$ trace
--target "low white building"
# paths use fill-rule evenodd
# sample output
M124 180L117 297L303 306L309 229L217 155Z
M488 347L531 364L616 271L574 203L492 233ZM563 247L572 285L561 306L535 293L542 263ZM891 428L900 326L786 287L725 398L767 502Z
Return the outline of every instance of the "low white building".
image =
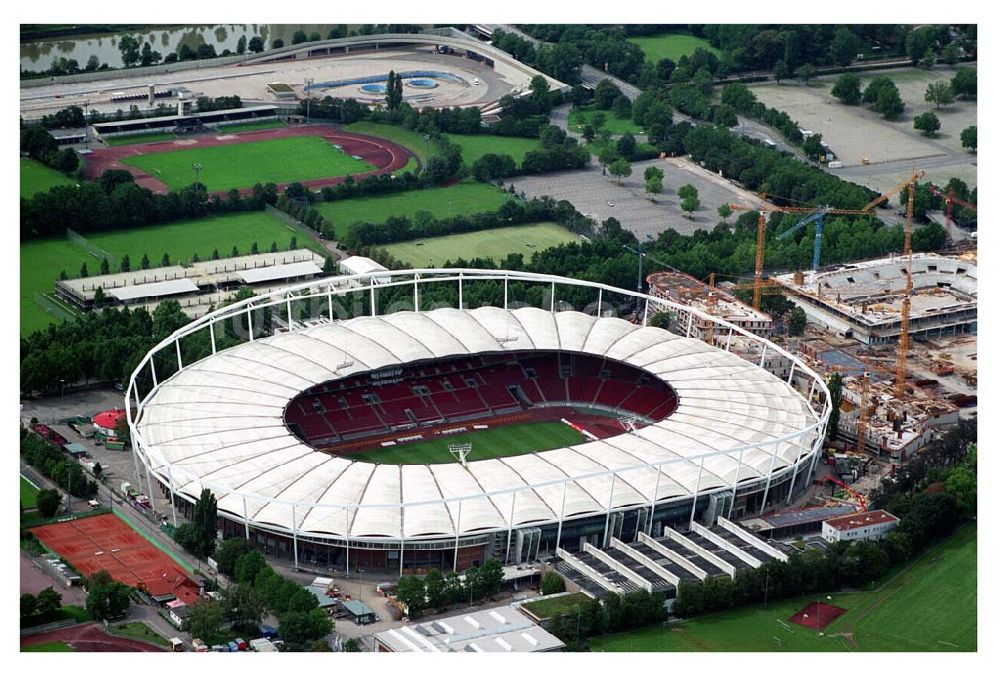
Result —
M873 541L881 540L890 531L898 526L899 518L883 510L877 510L824 520L822 527L822 537L829 542L852 541L866 540Z
M411 652L428 653L451 652L495 652L499 653L518 652L544 652L561 650L565 646L563 642L521 613L509 607L499 607L421 623L411 624L374 634L378 652Z

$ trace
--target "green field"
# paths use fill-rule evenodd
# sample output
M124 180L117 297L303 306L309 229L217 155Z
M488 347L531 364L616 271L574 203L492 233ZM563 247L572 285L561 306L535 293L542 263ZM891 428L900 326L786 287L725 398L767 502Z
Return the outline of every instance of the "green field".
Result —
M112 625L107 629L113 635L146 641L155 644L165 647L171 646L169 640L152 630L146 623L135 621L117 625Z
M439 464L456 462L455 458L448 449L449 444L473 443L472 450L467 460L473 461L538 452L580 443L585 440L579 432L560 422L534 422L502 426L468 433L444 436L434 440L364 451L351 455L357 460L381 464Z
M448 139L462 148L462 157L463 163L470 167L482 156L490 153L510 155L518 165L523 161L524 157L529 151L541 149L540 141L536 139L516 137L505 137L490 135L474 135L444 134Z
M263 121L240 123L222 126L218 128L219 135L226 134L286 127L286 124L280 120L263 120Z
M36 506L37 495L39 490L28 481L25 477L21 476L20 479L20 505L24 508L35 508Z
M106 144L112 147L176 140L176 135L170 132L149 132L149 133L130 135L118 137L112 137L103 139Z
M580 592L553 597L543 597L525 603L521 606L530 611L542 620L555 617L560 614L569 615L581 604L590 599L587 595Z
M966 526L950 538L924 555L911 566L887 581L881 588L871 592L832 594L830 603L849 611L826 627L824 634L787 622L787 618L815 599L807 597L781 601L765 609L760 606L708 615L664 628L655 626L629 633L591 639L590 645L593 651L976 651L977 611L976 526Z
M121 160L125 164L136 167L161 180L172 190L177 190L193 183L195 178L192 166L196 163L201 164L200 181L211 191L221 191L237 188L247 188L259 183L283 183L342 176L367 172L375 168L371 164L348 155L318 136L300 136L290 138L168 151L126 157Z
M314 203L314 207L332 224L338 236L342 236L349 225L358 222L382 223L391 216L404 216L413 218L418 211L425 211L437 218L443 218L497 210L504 202L514 197L491 185L480 183L460 183L452 186L415 190L392 194L357 198L330 202Z
M633 37L628 39L639 46L644 53L647 61L654 63L666 58L676 62L683 56L689 56L700 47L721 57L721 52L712 46L705 40L689 34L676 33L662 35Z
M64 642L45 642L20 648L22 652L74 652L74 649Z
M600 129L606 129L613 134L618 135L627 133L638 134L645 133L643 129L629 118L620 118L614 115L611 110L601 111L592 106L573 109L569 117L569 126L571 131L582 133L585 126L589 124L593 126L593 117L598 111L605 114L605 122Z
M291 236L296 235L299 247L308 247L319 253L323 251L318 244L262 211L209 217L135 229L92 234L87 239L94 245L112 254L114 258L109 261L112 271L117 271L121 256L129 254L133 268L138 268L143 254L148 254L152 266L159 266L163 253L169 253L172 263L189 261L196 252L203 261L209 259L214 248L218 248L221 257L229 257L233 245L237 246L241 254L248 254L252 243L257 240L260 251L268 251L273 240L281 250L288 249ZM77 277L82 264L86 262L91 276L99 272L100 260L66 238L24 242L20 248L20 326L22 336L46 327L50 322L62 320L55 307L45 308L39 303L54 304L38 297L42 294L51 293L62 269L72 278Z
M453 261L461 257L467 259L475 257L493 258L496 262L511 253L522 253L527 261L533 253L564 243L579 241L579 237L556 223L543 222L534 224L496 228L473 232L396 243L386 246L387 251L398 260L407 262L416 267L439 267L449 260Z
M20 197L29 198L36 193L48 191L50 188L61 185L75 185L76 181L49 167L35 160L28 158L20 158Z

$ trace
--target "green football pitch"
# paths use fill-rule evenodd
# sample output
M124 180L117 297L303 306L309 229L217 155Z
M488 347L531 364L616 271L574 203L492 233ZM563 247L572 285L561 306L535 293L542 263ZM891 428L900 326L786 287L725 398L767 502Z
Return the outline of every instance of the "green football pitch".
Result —
M560 422L532 422L508 425L460 434L442 436L437 439L363 451L352 454L353 459L382 464L440 464L457 462L456 458L449 450L449 445L471 443L472 447L467 462L538 452L576 444L585 440L581 433ZM471 428L470 422L466 427Z
M36 193L48 191L50 188L61 185L75 185L75 181L55 170L35 160L27 158L20 158L20 197L29 198Z
M336 148L329 142L318 136L301 136L290 138L194 148L153 153L122 158L123 163L137 168L162 181L173 191L194 183L195 177L193 165L200 164L199 179L210 192L251 187L257 183L283 183L358 174L374 170L373 164L355 158Z
M20 503L22 508L35 508L37 504L37 496L39 489L29 482L25 477L21 476L20 479Z
M629 40L639 46L645 54L646 60L654 64L665 58L676 62L683 56L691 56L699 47L720 57L720 52L707 41L689 34L678 33L660 35L631 37Z
M399 261L407 262L415 267L437 267L460 258L470 259L474 257L493 258L497 263L510 253L520 253L529 261L532 254L560 244L579 241L579 237L560 225L550 222L543 223L504 227L473 232L396 243L386 246L387 251Z
M830 594L831 600L821 601L846 609L846 613L827 626L822 633L788 622L787 618L817 599L810 596L754 607L708 615L665 627L658 625L628 633L595 638L589 641L592 651L964 651L977 651L977 531L975 526L965 526L950 538L924 554L911 566L894 575L873 591Z
M348 226L357 222L380 224L392 216L405 216L412 219L419 211L426 211L438 219L496 210L513 196L492 185L481 183L460 183L452 186L414 190L399 193L317 203L313 205L333 226L338 236L343 236Z
M151 267L159 266L164 253L168 253L172 263L189 262L195 253L203 260L209 259L216 248L221 257L229 257L234 245L241 254L249 254L253 242L257 241L260 252L268 251L272 242L276 243L279 250L288 250L292 236L297 236L297 246L310 248L323 253L318 244L264 212L247 212L235 214L214 216L140 228L91 234L86 237L91 245L113 255L109 262L112 271L116 273L122 255L129 255L133 269L137 269L144 254L149 256ZM67 312L60 313L57 304L41 294L51 294L62 269L71 278L78 277L82 264L87 263L89 275L97 275L100 269L100 259L67 239L29 240L20 246L20 326L22 337L71 315Z

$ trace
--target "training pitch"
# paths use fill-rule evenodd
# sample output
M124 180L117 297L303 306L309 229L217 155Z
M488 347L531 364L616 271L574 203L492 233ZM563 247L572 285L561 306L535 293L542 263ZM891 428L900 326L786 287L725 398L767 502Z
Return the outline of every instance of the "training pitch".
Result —
M458 462L449 449L449 445L471 443L473 448L467 458L468 462L538 452L576 444L584 441L583 436L573 428L560 422L533 422L491 427L485 430L472 430L474 422L455 424L451 428L466 427L472 432L440 436L436 439L359 452L353 455L354 459L381 464L441 464Z
M712 614L664 627L657 625L633 632L591 639L590 647L597 651L977 651L977 531L975 526L965 526L947 540L925 553L910 567L894 574L874 590L854 593L826 593L818 597L828 604L847 609L846 613L829 624L822 632L790 623L787 619L800 610L809 599L801 597L737 610Z
M396 243L386 246L387 251L397 260L407 262L415 267L437 267L460 258L468 260L476 257L491 258L498 262L511 253L521 253L528 262L532 254L561 244L579 241L579 237L560 225L550 222L543 223L497 228L473 232Z
M195 178L194 165L201 165L198 178L210 192L250 187L258 183L285 183L365 173L374 169L373 165L352 157L317 135L298 137L150 153L125 158L123 162L159 179L173 191L192 184Z
M720 56L720 52L707 41L692 35L680 33L660 35L631 37L629 41L639 45L645 55L646 60L654 64L663 59L669 59L676 62L683 56L691 56L698 47Z

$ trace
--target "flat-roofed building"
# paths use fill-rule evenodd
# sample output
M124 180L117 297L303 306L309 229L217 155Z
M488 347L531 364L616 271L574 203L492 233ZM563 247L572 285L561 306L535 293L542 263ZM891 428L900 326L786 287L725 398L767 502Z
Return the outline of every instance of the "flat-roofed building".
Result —
M453 652L497 652L501 653L558 651L565 647L563 642L521 613L509 607L496 608L458 615L424 623L411 624L376 633L374 637L379 652L409 652L430 653Z
M883 510L877 510L824 520L822 534L828 542L855 541L863 540L868 541L881 540L890 531L897 527L900 519Z

